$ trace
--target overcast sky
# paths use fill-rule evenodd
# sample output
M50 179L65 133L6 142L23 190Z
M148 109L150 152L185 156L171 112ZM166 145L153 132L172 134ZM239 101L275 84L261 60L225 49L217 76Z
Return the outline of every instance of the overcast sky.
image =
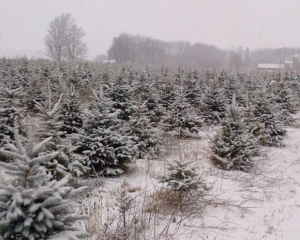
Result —
M193 43L198 42L215 45L221 48L231 48L242 46L251 48L268 47L274 48L286 46L291 47L300 47L300 0L294 0L0 0L0 56L7 55L14 56L24 54L42 56L45 50L44 43L44 38L47 33L47 29L51 20L63 13L70 13L76 20L78 26L83 28L86 34L84 39L89 48L88 56L93 59L99 54L106 53L114 38L123 32L147 36L157 39L172 41L183 40Z

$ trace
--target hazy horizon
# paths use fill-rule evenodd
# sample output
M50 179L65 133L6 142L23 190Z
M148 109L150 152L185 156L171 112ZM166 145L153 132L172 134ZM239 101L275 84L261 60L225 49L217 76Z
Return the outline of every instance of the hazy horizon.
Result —
M297 24L300 20L300 1L294 0L285 1L275 0L253 1L235 0L214 0L210 1L196 0L166 0L162 1L154 0L150 1L142 0L90 0L86 1L82 0L0 0L0 56L5 55L11 57L27 55L29 57L44 57L45 46L44 41L51 20L63 13L69 13L76 19L77 25L83 29L86 34L84 40L87 44L89 49L88 54L89 58L94 59L97 55L106 53L112 42L113 38L124 32L134 35L136 34L166 41L188 41L192 43L202 43L214 45L220 48L227 49L235 48L240 46L247 47L251 49L260 48L299 47L300 31Z

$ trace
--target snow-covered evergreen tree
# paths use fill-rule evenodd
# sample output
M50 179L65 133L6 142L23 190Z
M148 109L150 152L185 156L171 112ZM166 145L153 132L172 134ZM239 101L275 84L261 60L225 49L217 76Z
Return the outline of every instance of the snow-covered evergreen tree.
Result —
M120 72L114 73L113 81L115 81L113 83L109 84L109 87L107 93L106 92L107 97L111 99L113 103L113 108L119 110L118 118L122 120L128 121L133 112L133 109L136 104L136 103L133 98L133 90L131 86L129 85L127 77L128 73L125 71Z
M82 128L83 120L83 109L82 109L80 101L79 96L75 90L76 89L72 86L69 93L68 94L61 104L60 113L58 120L62 122L61 131L62 131L66 134L78 133L81 128Z
M191 105L195 108L199 108L199 107L201 100L201 96L204 91L204 85L201 85L199 77L197 72L196 70L192 72L189 72L187 78L184 82L185 91L186 93L186 97Z
M134 143L129 136L125 133L125 129L123 129L123 121L118 118L120 111L113 108L114 103L108 98L104 98L102 90L99 97L93 90L94 96L94 100L90 111L85 113L83 128L81 132L72 136L72 141L76 148L75 153L86 155L86 165L91 167L92 173L96 172L105 175L116 175L122 173L124 165L125 164L131 161L135 153Z
M84 66L78 66L72 73L69 80L71 84L75 86L76 89L86 89L87 85L91 83L93 80L93 74L90 69L89 65L86 63L85 62Z
M5 149L0 147L0 155L13 159L13 163L6 163L0 162L0 165L7 170L7 174L14 176L13 184L7 185L0 185L0 239L17 239L21 240L50 239L50 238L57 239L58 234L63 237L59 239L69 240L70 239L77 240L88 235L72 225L77 221L83 219L83 216L74 214L71 205L70 199L78 195L87 189L87 186L77 189L67 186L69 175L59 181L54 180L50 181L41 165L46 163L56 156L59 152L54 152L41 156L39 156L45 146L51 141L51 136L38 144L28 148L23 145L18 134L17 128L15 128L14 139L14 144L7 144Z
M174 160L173 163L169 163L168 170L168 175L159 182L163 183L167 183L167 184L172 190L181 192L188 191L194 189L196 189L201 183L199 174L196 172L196 168L192 163L194 162L185 162Z
M155 135L155 131L153 125L148 118L147 115L148 109L147 111L146 103L141 103L141 102L140 98L138 101L138 105L134 108L134 112L129 121L128 121L126 134L130 137L131 137L137 147L138 155L140 158L145 156L150 149L155 152L159 154L159 148L160 142L159 138Z
M144 101L147 108L147 115L150 120L150 122L158 123L161 119L162 113L163 115L163 110L159 103L158 104L159 99L159 95L155 90L151 81L149 78L146 78L144 72L137 77L137 81L136 84L133 89L136 102L139 101L139 97L143 103Z
M287 88L287 84L286 83L282 81L275 87L274 94L273 101L276 105L278 113L279 119L283 124L289 125L293 122L293 118L292 114L296 114L296 102L294 97L292 93L292 90Z
M170 103L162 119L161 123L163 128L167 133L171 133L171 135L175 135L181 137L181 138L197 136L197 134L202 126L203 122L201 118L196 113L191 105L187 99L185 94L182 89L180 91L175 92L175 101Z
M77 156L72 155L70 147L68 144L68 139L63 140L60 136L65 133L61 131L62 121L59 121L60 116L59 113L62 95L58 101L50 111L46 109L40 104L36 102L36 106L39 111L40 123L39 135L39 139L43 139L48 137L52 137L51 143L45 151L45 153L48 153L59 150L59 154L54 158L50 161L46 163L46 168L52 175L56 179L60 179L67 175L70 171L72 174L77 176L86 174L88 170Z
M257 139L249 132L247 127L243 119L243 113L241 108L237 104L235 100L235 95L233 97L231 105L227 106L225 114L225 118L221 120L222 128L212 140L211 143L212 156L212 160L222 167L228 169L247 170L253 163L253 157L258 155L259 149Z
M226 104L224 96L224 90L216 85L216 83L213 83L212 87L207 88L202 100L201 106L200 106L204 120L208 123L212 123L217 122L225 117L225 108Z
M239 106L245 106L246 102L245 96L243 93L243 89L244 87L238 79L237 76L233 75L233 76L227 78L224 82L224 100L226 104L230 104L232 99L232 97L235 93L236 98L236 102L237 102Z
M20 125L22 118L23 120L24 114L24 109L22 108L22 104L21 99L23 95L23 88L21 87L13 89L7 88L8 87L4 87L0 88L0 146L2 146L14 138L14 132L15 122L16 122Z
M164 84L163 82L159 93L160 94L159 101L160 105L163 107L165 112L169 110L173 105L175 101L177 96L176 91L176 89L173 83L169 80L167 80Z
M249 130L258 138L261 145L277 146L282 144L282 140L286 134L286 130L285 130L276 113L276 107L273 106L272 101L272 97L271 93L267 90L265 86L262 86L261 89L257 90L254 97L252 98L253 110L253 116L254 114L253 122L248 123L253 126Z

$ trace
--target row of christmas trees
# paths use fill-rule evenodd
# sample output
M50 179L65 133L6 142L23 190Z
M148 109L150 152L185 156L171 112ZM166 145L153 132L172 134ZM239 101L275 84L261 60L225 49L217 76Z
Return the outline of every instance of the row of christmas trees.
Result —
M73 70L66 68L56 69L51 62L40 62L20 60L2 60L1 64L0 109L0 144L1 166L7 169L9 174L15 176L11 185L0 185L0 235L5 239L47 239L54 236L64 239L76 239L87 235L71 225L82 216L72 216L66 200L87 189L83 187L77 190L67 186L70 175L74 176L103 175L115 175L123 172L127 163L138 157L158 155L164 141L161 131L166 132L167 136L188 137L197 137L203 126L220 124L221 128L211 141L212 159L216 164L226 169L248 170L253 164L253 158L259 154L259 145L280 146L286 132L283 126L291 124L299 102L300 84L298 76L293 73L268 75L264 76L223 71L202 71L178 69L146 69L124 68L108 69L103 66L78 66Z
M233 94L236 102L242 110L240 115L248 132L256 137L260 145L280 145L285 131L281 126L291 124L293 120L292 115L296 110L300 92L298 76L292 73L287 73L283 75L262 76L250 74L210 71L204 70L200 72L195 70L173 69L146 69L122 68L113 70L101 69L100 73L95 78L96 72L92 73L93 66L86 65L77 67L72 74L63 68L58 71L50 65L36 63L31 65L27 62L26 67L10 70L23 73L22 77L8 74L9 64L2 62L3 79L0 95L0 105L2 109L0 113L1 129L0 141L1 147L13 140L13 128L15 119L21 125L22 121L28 124L20 132L25 138L32 142L43 139L50 136L54 137L53 149L47 149L47 151L61 150L59 155L47 168L53 175L62 177L70 172L78 176L90 173L98 173L107 175L121 173L125 163L129 162L135 157L142 157L151 152L158 152L162 142L157 135L161 130L171 135L176 135L180 137L197 137L203 126L220 123L225 124L230 114L227 107L231 104ZM42 72L47 72L46 78L40 81L42 92L48 97L43 100L39 96L39 89L22 84L36 78ZM85 85L78 85L81 80L89 78ZM73 76L81 76L76 83ZM30 97L32 102L27 103Z

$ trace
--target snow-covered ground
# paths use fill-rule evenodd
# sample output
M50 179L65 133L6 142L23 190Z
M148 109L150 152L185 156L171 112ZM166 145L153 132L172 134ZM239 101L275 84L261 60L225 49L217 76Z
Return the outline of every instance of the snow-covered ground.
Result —
M163 220L158 221L156 228L158 239L233 239L246 240L267 239L274 240L278 239L293 240L300 240L300 127L288 127L287 136L284 141L285 146L280 148L272 147L265 147L261 149L262 154L256 160L256 165L252 171L248 173L237 171L224 171L216 168L209 160L209 137L214 131L210 128L204 133L202 139L182 140L175 140L167 146L165 156L157 160L137 160L129 172L117 178L105 180L100 190L94 190L92 195L85 201L94 201L101 198L101 204L102 224L106 217L108 209L114 209L116 203L115 194L125 179L132 190L132 196L136 196L144 191L153 192L160 187L159 177L167 173L167 162L180 158L180 152L186 161L194 160L198 165L200 173L208 185L212 187L204 201L211 201L205 208L202 214L195 214L182 222L173 217L173 221L167 221L171 218L167 214ZM158 234L166 230L168 224L168 236ZM153 235L148 239L154 239Z

